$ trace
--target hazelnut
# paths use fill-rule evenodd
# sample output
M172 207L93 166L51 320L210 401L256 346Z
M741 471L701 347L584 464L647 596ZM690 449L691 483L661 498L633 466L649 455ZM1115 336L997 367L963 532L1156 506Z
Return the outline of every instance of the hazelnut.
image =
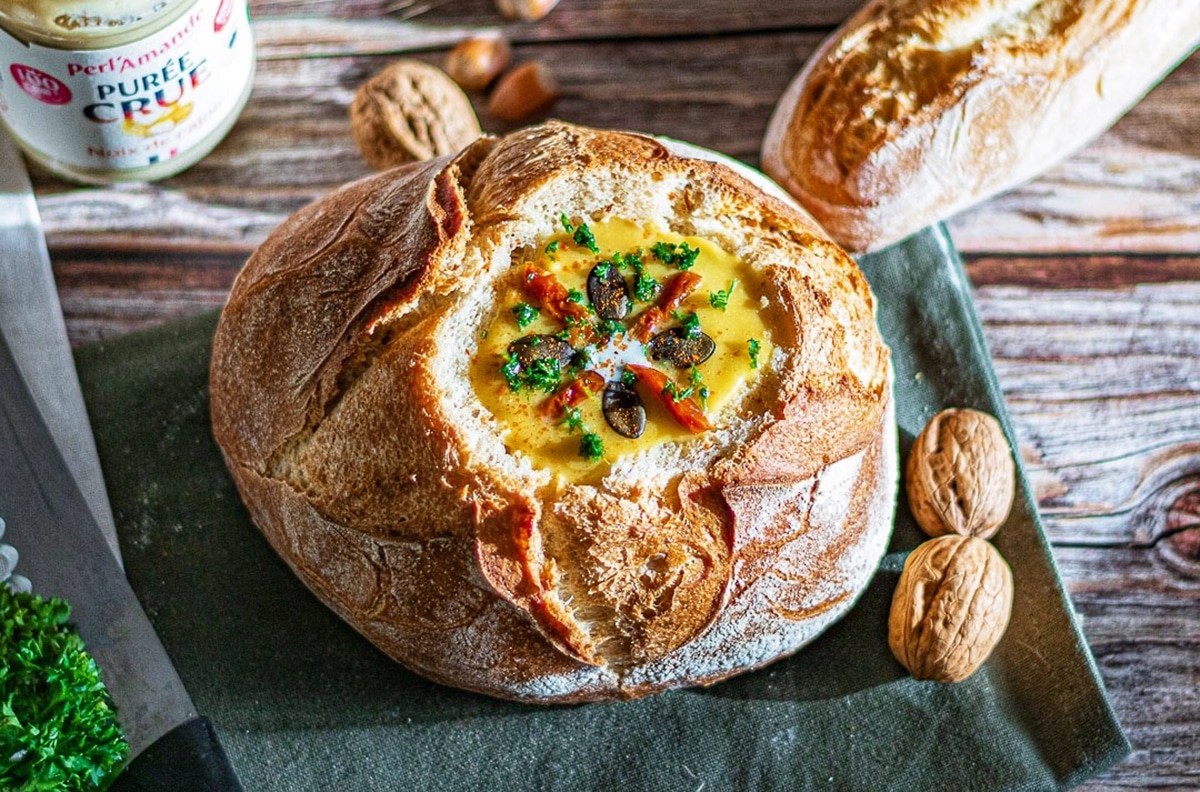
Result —
M466 91L479 91L485 88L508 67L511 57L511 47L507 41L496 36L466 38L451 49L446 58L445 69L448 75Z
M1013 595L1013 582L1010 568L998 551L987 541L974 537L947 535L926 541L909 554L895 592L889 618L889 644L894 655L916 679L956 682L965 679L981 666L1003 635L1010 618Z
M559 94L557 83L548 67L538 62L527 62L504 74L494 89L488 105L488 114L499 120L513 122L521 121L544 112L557 100Z
M470 101L454 81L438 68L416 60L401 60L393 63L360 86L350 107L350 118L352 134L364 158L371 167L380 170L406 163L458 152L478 138L481 130Z
M1007 519L1014 498L1015 466L1011 451L998 421L987 413L969 409L947 409L934 416L916 439L906 461L905 484L911 510L920 527L931 536L950 534L990 538Z
M496 6L503 16L509 19L528 21L536 21L544 17L558 5L559 0L496 0Z

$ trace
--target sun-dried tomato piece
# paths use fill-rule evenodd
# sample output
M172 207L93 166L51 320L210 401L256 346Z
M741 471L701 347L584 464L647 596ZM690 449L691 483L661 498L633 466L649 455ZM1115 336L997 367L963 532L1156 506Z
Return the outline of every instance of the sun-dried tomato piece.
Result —
M562 387L552 396L546 400L540 405L540 409L544 415L553 418L561 418L565 413L567 408L576 406L605 387L605 381L602 375L595 371L587 370Z
M570 293L554 274L539 269L532 265L526 265L522 280L523 291L529 296L539 302L541 308L567 326L588 320L590 311L582 304L569 299Z
M699 405L691 397L680 397L673 390L673 383L666 374L652 367L633 364L627 364L627 368L632 370L638 381L661 402L678 424L695 433L711 430L713 427Z
M632 331L633 337L642 343L646 343L654 334L660 325L668 319L696 289L702 281L701 276L691 271L684 271L673 275L667 282L654 305L646 309L638 318Z

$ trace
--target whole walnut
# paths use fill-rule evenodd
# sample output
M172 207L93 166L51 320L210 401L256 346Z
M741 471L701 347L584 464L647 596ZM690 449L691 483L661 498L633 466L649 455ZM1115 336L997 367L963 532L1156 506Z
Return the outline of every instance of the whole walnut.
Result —
M1015 484L1015 464L1000 423L988 413L970 409L946 409L934 416L916 439L907 459L905 470L905 484L911 510L920 527L930 536L952 534L990 538L1007 519L1013 501Z
M1013 581L1010 568L999 552L987 540L956 535L947 535L926 541L909 554L895 591L889 618L889 644L893 653L915 678L949 682L962 681L979 668L1002 637L1010 619L1013 596Z
M352 134L364 158L371 167L380 170L411 162L457 153L480 137L481 128L469 99L449 76L434 66L415 60L400 60L394 62L360 86L349 109Z

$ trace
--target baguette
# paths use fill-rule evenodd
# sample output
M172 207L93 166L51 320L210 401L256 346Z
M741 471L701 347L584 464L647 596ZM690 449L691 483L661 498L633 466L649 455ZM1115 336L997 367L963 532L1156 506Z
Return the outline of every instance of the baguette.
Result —
M794 652L847 610L872 576L890 535L898 469L888 350L876 331L870 288L852 260L789 202L768 195L724 165L674 154L667 142L549 122L499 139L483 137L456 156L409 164L346 186L293 215L262 244L237 278L216 330L210 376L213 431L244 501L266 539L317 596L387 654L429 679L491 695L539 703L631 698L678 686L710 683ZM725 367L745 367L743 379L717 394L723 371L692 364L714 383L703 432L672 425L674 399L646 418L662 435L653 443L622 439L587 417L598 396L566 413L587 422L613 451L548 463L518 439L530 426L556 439L545 448L585 446L561 424L511 417L560 397L506 389L492 347L518 328L508 290L528 287L531 260L547 266L588 255L586 227L599 239L629 225L698 239L694 274L725 255L746 268L743 282L727 289L720 314L702 290L682 301L675 316L705 314L708 331L721 338L718 320L765 322L761 356L751 372L743 346ZM519 321L550 322L549 298L541 306ZM567 323L555 341L594 323ZM662 397L636 385L643 399Z
M818 50L780 98L765 135L762 151L763 169L790 192L842 245L858 253L881 248L975 203L1031 179L1098 136L1200 43L1200 4L1192 0L873 0L843 25Z

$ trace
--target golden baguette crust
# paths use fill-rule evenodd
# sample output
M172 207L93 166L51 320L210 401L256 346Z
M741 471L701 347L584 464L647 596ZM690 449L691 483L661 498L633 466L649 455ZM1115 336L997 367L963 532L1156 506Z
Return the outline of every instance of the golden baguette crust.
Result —
M1103 132L1200 43L1200 4L1192 0L873 0L843 25L819 49L781 97L763 138L763 169L799 200L838 242L855 252L878 249L986 198L1036 176Z
M889 536L898 467L887 350L877 332L869 288L854 263L791 204L765 194L723 165L673 155L666 145L647 138L550 123L499 139L482 139L456 157L409 165L351 184L298 212L266 240L240 273L216 331L210 380L214 432L240 493L265 537L315 594L388 654L430 679L490 694L540 703L642 696L672 686L710 682L794 652L847 609L870 578ZM552 232L559 211L600 219L609 216L650 220L721 241L760 269L768 295L778 359L717 432L617 464L600 484L568 483L508 452L465 376L465 361L493 304L492 285L511 265L514 250Z

